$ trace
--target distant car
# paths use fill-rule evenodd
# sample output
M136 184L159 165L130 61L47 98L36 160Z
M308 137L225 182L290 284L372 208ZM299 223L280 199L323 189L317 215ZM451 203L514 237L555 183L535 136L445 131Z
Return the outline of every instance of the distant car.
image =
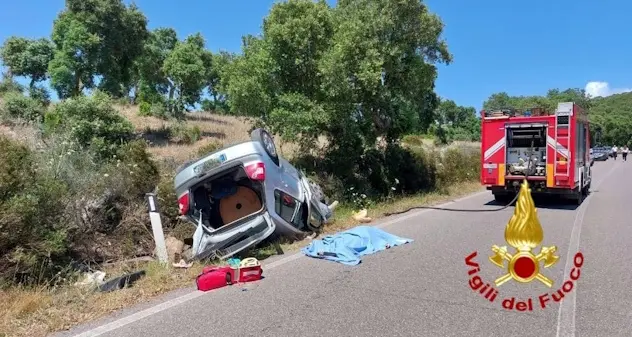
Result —
M332 216L334 207L327 204L321 188L279 155L271 135L263 129L255 129L251 134L251 140L224 148L187 163L177 170L174 182L181 214L198 227L193 235L192 254L193 259L202 259L212 255L219 258L227 258L264 240L274 233L285 236L300 238L311 232L318 231Z
M596 161L604 161L608 160L608 158L612 156L611 151L611 149L607 147L596 147L590 149L590 157Z

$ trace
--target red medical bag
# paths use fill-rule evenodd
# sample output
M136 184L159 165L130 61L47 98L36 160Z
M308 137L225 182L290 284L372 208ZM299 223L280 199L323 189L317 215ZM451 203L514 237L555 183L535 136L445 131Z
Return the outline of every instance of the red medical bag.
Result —
M229 285L233 283L234 275L235 270L228 266L224 266L220 267L216 266L208 266L203 269L201 274L197 277L196 282L198 290L203 291L207 291L223 287Z

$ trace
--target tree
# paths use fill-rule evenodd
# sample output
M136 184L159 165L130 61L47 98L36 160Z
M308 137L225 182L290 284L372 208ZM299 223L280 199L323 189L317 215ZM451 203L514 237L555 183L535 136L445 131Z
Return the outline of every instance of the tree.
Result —
M480 140L480 121L476 116L476 109L473 107L458 106L453 100L442 100L437 109L435 115L438 126L435 131L440 133L439 138L447 142L453 140L458 140L475 141Z
M230 65L225 69L223 86L229 98L229 106L232 111L236 111L240 114L260 118L265 120L274 105L273 99L275 98L277 89L270 70L275 68L275 62L271 57L266 43L263 39L249 35L242 37L242 54L236 57Z
M212 105L214 109L220 109L225 110L228 108L227 103L227 96L223 84L224 75L231 63L235 59L235 55L225 51L221 51L218 53L212 53L208 50L205 57L205 66L207 71L206 75L205 82L209 95L212 97L213 101Z
M547 97L556 107L558 102L574 102L588 112L592 107L592 100L590 96L586 93L584 89L574 88L571 88L561 91L558 89L552 89L547 92Z
M52 60L54 53L53 46L50 40L43 38L32 40L20 37L11 37L6 40L1 48L0 57L5 65L9 68L11 75L28 77L30 80L29 88L33 89L36 83L46 79L48 64Z
M431 124L438 99L434 94L434 83L437 73L434 63L439 62L450 63L452 58L441 36L443 25L439 18L428 11L425 5L415 0L394 1L340 0L335 12L336 29L331 47L323 58L322 69L327 94L330 98L329 111L333 110L335 115L329 118L331 125L328 132L334 143L351 128L356 128L355 135L348 134L348 138L360 136L362 146L371 146L380 135L394 140L405 132L409 132L403 123L397 122L416 111L416 118L424 128ZM350 142L344 141L340 149L349 146Z
M536 107L548 109L553 112L559 102L573 102L577 104L587 111L591 109L591 100L583 89L571 88L562 91L558 89L550 89L545 96L510 96L504 92L492 94L483 104L483 108L487 110L511 108L519 109L536 108Z
M315 1L302 1L288 1L287 3L275 5L264 20L263 27L263 35L269 49L270 56L275 62L277 67L272 69L276 80L279 81L280 90L284 92L294 91L314 99L319 95L318 63L322 56L329 48L334 31L331 8L324 0Z
M601 145L631 145L632 141L632 93L624 93L603 97L599 97L591 99L590 120L591 136L592 142Z
M339 2L336 8L330 8L325 1L291 0L275 4L264 21L262 37L248 36L243 39L243 55L237 57L226 73L227 92L232 109L244 114L261 118L272 130L287 138L311 145L319 135L326 134L332 148L362 154L364 149L374 144L378 136L395 139L415 126L427 127L434 120L433 115L438 99L434 92L436 69L433 63L452 61L445 42L441 38L442 24L438 17L428 12L427 8L417 0L393 1L344 0Z
M144 43L142 56L135 61L135 77L136 83L134 93L135 96L139 96L141 102L156 103L162 103L164 100L162 95L166 95L169 91L169 83L162 67L165 61L178 42L177 34L173 28L158 28L148 34L150 35Z
M147 19L134 4L127 6L120 0L67 0L65 10L60 13L54 23L52 38L56 48L55 55L49 66L52 84L61 97L77 96L85 89L95 88L95 76L100 76L99 87L114 97L121 97L127 94L132 85L134 60L143 53L143 42L148 34L146 29Z
M199 101L204 87L207 70L205 62L204 38L198 33L188 37L183 41L177 43L165 60L162 69L167 78L169 85L169 94L168 98L171 105L172 112L178 114L182 112L187 106L191 106Z

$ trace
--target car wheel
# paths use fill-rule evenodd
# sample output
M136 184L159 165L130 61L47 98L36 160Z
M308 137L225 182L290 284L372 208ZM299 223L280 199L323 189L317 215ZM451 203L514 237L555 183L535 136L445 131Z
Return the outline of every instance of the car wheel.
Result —
M272 137L268 132L261 128L259 128L252 131L251 136L252 140L260 143L271 160L277 165L279 165L279 159L276 147L274 141Z

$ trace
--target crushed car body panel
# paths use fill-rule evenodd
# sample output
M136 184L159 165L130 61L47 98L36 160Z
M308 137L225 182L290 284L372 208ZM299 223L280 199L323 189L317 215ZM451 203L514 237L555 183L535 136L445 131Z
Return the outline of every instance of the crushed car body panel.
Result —
M181 214L190 222L197 226L193 239L192 252L193 258L200 259L211 257L227 258L264 240L274 233L293 238L300 238L311 232L319 230L332 216L332 211L325 202L321 189L286 160L278 156L272 138L265 130L255 129L251 135L252 141L236 144L208 154L202 158L186 163L178 170L174 179L174 183Z

